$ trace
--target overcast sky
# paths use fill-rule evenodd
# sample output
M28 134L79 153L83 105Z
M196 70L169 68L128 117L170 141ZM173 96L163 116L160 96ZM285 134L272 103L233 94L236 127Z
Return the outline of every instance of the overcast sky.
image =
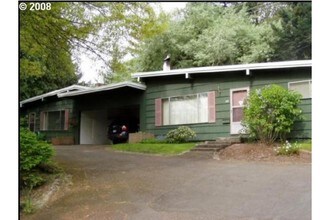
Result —
M102 62L93 61L90 59L85 55L81 55L80 69L83 74L82 78L79 80L87 82L90 81L93 83L98 82L103 82L101 77L99 77L98 72L102 66ZM176 9L180 9L185 7L186 3L187 2L161 2L160 4L165 12L170 12L175 10Z

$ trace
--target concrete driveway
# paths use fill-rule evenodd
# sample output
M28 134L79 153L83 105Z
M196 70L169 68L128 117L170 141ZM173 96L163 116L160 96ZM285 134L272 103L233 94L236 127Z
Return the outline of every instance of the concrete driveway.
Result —
M143 220L166 219L220 219L231 220L278 219L298 220L311 219L311 164L303 164L255 163L251 162L224 162L198 155L189 154L180 156L165 157L126 153L122 153L106 150L104 146L56 146L56 159L64 168L67 173L72 175L72 186L62 197L28 218L29 219L69 219L139 219Z

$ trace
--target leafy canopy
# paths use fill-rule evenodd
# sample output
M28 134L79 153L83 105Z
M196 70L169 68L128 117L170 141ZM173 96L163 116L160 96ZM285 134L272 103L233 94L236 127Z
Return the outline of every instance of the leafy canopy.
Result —
M163 27L163 23L159 22L151 6L145 2L52 2L51 10L37 11L24 10L20 12L20 99L24 99L76 83L81 75L79 68L80 61L79 54L86 54L94 59L103 61L105 67L103 71L104 75L110 75L116 72L125 72L126 68L123 64L123 60L125 56L134 52L139 44L139 41L147 37L151 37Z
M311 58L310 50L311 42L310 3L306 3L260 2L249 2L243 3L239 2L217 3L213 2L201 3L192 2L187 4L186 8L173 15L169 23L169 28L155 36L144 40L138 53L136 71L153 71L162 69L163 58L170 53L171 57L171 65L172 69L194 67L246 63L250 63Z

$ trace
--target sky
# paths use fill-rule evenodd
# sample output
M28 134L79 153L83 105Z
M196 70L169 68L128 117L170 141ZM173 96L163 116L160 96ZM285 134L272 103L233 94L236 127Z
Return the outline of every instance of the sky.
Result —
M81 60L80 65L80 69L83 75L81 79L79 80L82 81L96 83L96 82L103 83L102 77L99 76L98 71L102 66L103 65L101 61L94 61L89 58L85 55L81 55L80 58ZM181 9L185 7L186 3L187 2L160 2L161 6L165 12L171 12L177 9Z

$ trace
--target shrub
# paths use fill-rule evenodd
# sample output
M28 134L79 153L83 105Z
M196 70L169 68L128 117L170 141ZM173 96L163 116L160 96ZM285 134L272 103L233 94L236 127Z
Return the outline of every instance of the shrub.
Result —
M301 95L277 85L269 85L271 86L266 86L261 89L257 89L251 92L247 100L244 109L243 125L251 137L258 139L262 142L267 144L271 144L278 138L284 139L288 133L290 133L295 121L301 118L302 111L297 107L300 102Z
M300 145L296 143L292 144L290 144L287 140L284 144L277 148L275 150L278 156L279 155L288 155L299 154L300 146Z
M39 185L43 183L44 181L42 177L38 172L38 166L44 164L49 163L50 159L54 154L54 150L51 145L44 141L39 140L36 134L30 131L26 128L21 127L20 130L20 186L22 187L26 186L32 188Z
M174 129L168 132L166 136L166 141L170 143L182 143L186 142L190 139L194 138L196 135L196 134L193 130L186 126L181 126L176 129Z

